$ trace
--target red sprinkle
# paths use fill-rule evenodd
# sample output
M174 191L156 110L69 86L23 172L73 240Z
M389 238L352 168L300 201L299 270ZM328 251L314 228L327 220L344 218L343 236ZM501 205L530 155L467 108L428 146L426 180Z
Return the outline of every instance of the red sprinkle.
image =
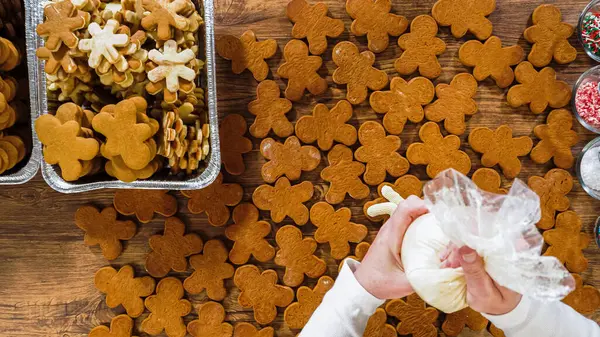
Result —
M600 129L600 94L598 90L599 86L597 82L592 81L584 84L579 87L576 94L575 105L578 113L586 123L596 128Z

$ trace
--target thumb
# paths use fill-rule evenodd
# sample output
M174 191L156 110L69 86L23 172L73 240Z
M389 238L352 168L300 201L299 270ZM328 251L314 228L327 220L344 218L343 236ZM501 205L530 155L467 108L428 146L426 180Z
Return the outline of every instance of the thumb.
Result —
M463 269L467 285L467 292L476 297L481 297L490 295L493 290L493 281L487 273L485 269L483 259L471 248L464 246L459 251L461 267Z

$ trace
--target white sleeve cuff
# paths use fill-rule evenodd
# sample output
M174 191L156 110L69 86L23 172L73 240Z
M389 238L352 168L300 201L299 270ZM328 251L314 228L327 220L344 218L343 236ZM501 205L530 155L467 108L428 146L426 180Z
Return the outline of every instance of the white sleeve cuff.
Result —
M495 315L481 314L490 321L497 327L500 329L505 330L511 329L521 325L530 319L531 319L530 314L532 302L527 296L522 296L520 303L510 312L506 314L502 315Z
M377 308L383 304L386 300L381 300L372 295L362 287L362 286L355 278L354 273L360 264L360 262L350 259L346 259L333 288L328 292L326 296L341 301L363 313L371 315L375 312Z

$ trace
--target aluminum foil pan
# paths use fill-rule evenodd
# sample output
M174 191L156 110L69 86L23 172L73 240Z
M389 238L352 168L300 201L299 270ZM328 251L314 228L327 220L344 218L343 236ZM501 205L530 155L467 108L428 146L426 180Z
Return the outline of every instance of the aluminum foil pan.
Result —
M41 156L41 145L34 134L34 139L37 144L35 148L33 159L37 158L41 164L41 170L44 179L50 187L59 192L66 193L78 193L95 190L111 188L120 189L155 189L186 190L201 189L211 184L219 174L221 166L221 160L218 125L214 35L214 9L213 0L204 0L205 40L205 70L206 78L202 80L202 86L205 90L206 102L208 113L207 119L210 126L210 153L206 163L206 168L199 171L196 176L188 177L184 180L175 176L170 176L165 172L161 175L160 171L149 180L141 180L131 183L125 183L103 174L97 176L85 177L75 182L68 182L63 179L55 167L46 163ZM32 119L34 120L40 115L48 112L48 106L46 86L46 80L44 72L44 62L35 57L35 50L44 44L44 40L35 33L36 26L43 21L43 2L35 0L25 0L25 7L28 19L26 28ZM35 163L34 173L37 168L37 161Z

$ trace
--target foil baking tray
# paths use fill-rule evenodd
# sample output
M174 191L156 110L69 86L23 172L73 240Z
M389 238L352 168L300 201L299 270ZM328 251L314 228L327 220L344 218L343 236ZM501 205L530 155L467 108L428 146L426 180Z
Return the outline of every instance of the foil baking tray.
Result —
M74 182L67 182L61 177L57 168L46 163L43 159L41 153L41 146L34 133L34 152L32 158L36 167L33 172L34 176L39 161L44 179L50 187L59 192L66 193L78 193L101 189L150 189L191 190L204 188L212 183L220 173L221 163L218 123L216 77L215 70L214 11L213 0L203 0L205 41L204 56L205 65L204 70L205 78L201 78L201 85L205 90L207 113L207 118L210 128L210 145L211 149L204 169L192 176L188 176L183 179L178 176L171 176L163 169L147 180L141 180L130 183L126 183L115 179L104 174L83 178ZM35 30L38 24L44 21L43 2L35 0L25 0L27 45L31 103L32 123L39 115L48 113L48 102L44 69L44 61L38 59L35 55L36 49L44 44L43 39L36 34Z

